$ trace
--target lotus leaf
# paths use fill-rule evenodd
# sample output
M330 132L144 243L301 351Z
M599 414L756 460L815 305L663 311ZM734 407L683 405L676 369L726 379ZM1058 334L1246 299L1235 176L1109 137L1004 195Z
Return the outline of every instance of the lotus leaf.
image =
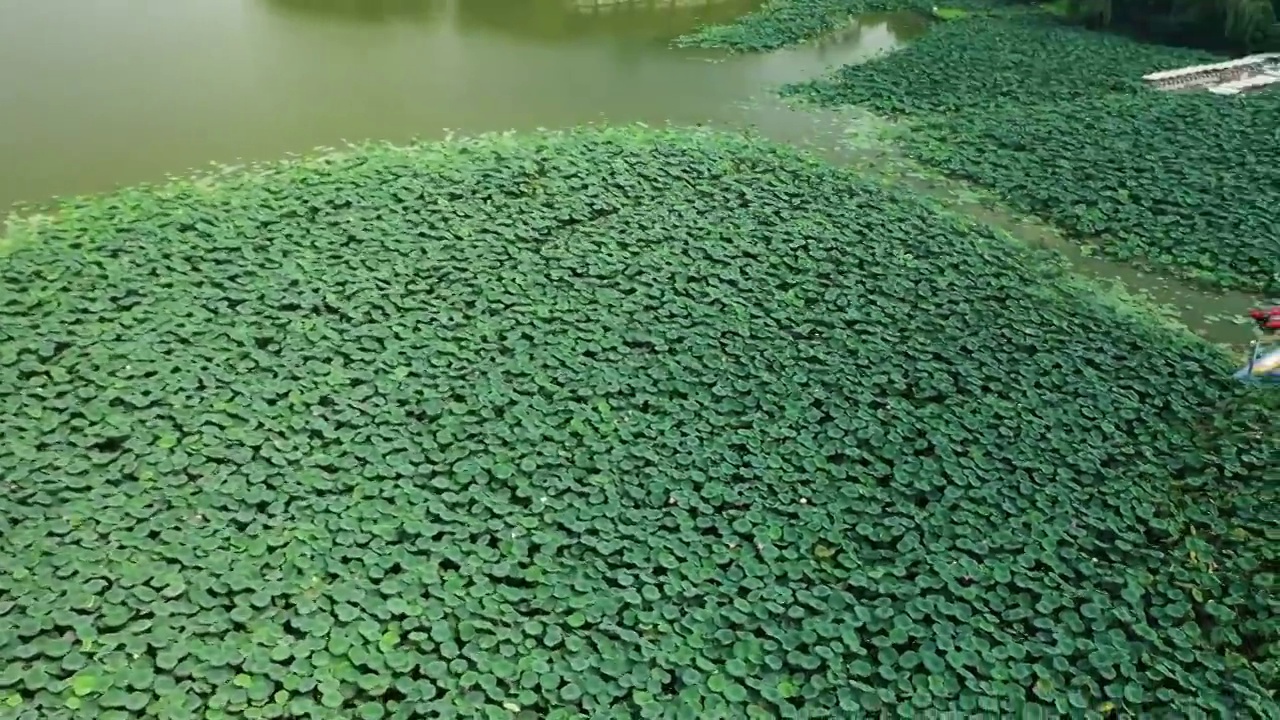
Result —
M750 136L616 127L394 147L377 145L234 173L64 202L0 263L0 533L0 701L22 717L805 717L852 717L869 706L920 716L964 709L1002 716L1069 714L1108 703L1130 715L1276 717L1275 513L1275 434L1258 436L1275 412L1237 388L1219 351L1138 311L1120 312L1046 256L902 192Z
M788 87L785 92L828 105L855 104L907 121L910 131L901 135L906 152L937 170L983 185L1020 210L1037 213L1110 257L1214 286L1264 293L1280 293L1280 154L1276 118L1280 116L1280 91L1227 98L1205 92L1169 93L1147 88L1140 78L1147 73L1222 60L1207 53L1140 43L1120 36L1065 25L1045 14L1021 13L966 19L938 25L911 47L868 63L845 66L829 77Z

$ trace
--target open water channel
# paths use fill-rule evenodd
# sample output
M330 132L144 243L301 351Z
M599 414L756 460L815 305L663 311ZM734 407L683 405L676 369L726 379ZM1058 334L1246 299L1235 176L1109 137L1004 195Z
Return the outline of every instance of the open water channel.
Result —
M704 24L726 22L762 4L757 0L0 0L0 212L18 203L40 203L52 197L99 192L219 163L267 160L349 140L398 140L513 129L557 128L586 123L672 123L751 128L771 139L808 146L833 159L875 169L874 155L845 141L862 121L852 114L790 109L775 96L774 88L897 49L929 29L927 19L910 13L856 17L846 29L801 47L765 54L734 55L671 48L671 39ZM1043 226L1001 212L989 203L957 200L956 185L916 178L910 184L1027 241L1064 249L1083 272L1120 281L1178 309L1184 322L1217 342L1240 342L1248 332L1230 320L1254 300L1243 295L1207 293L1084 256Z

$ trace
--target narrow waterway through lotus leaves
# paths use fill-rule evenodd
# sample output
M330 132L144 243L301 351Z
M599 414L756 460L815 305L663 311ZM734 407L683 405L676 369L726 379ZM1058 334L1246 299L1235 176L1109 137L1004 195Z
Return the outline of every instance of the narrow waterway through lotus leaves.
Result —
M994 197L963 182L943 177L901 156L888 139L895 132L887 124L864 111L847 112L838 134L829 130L815 149L831 162L853 167L931 198L949 210L1002 230L1025 244L1052 250L1063 256L1076 272L1107 284L1116 284L1154 304L1174 312L1177 320L1210 342L1241 348L1254 336L1243 315L1248 308L1265 303L1265 298L1234 291L1204 289L1166 275L1104 258L1092 250L1104 240L1070 239L1046 222L1010 210Z
M808 146L840 162L856 162L874 172L902 177L886 153L849 152L850 138L877 128L866 114L791 109L778 98L774 89L897 49L928 30L927 18L911 13L859 16L842 30L801 46L772 53L735 55L671 47L671 39L704 25L726 22L758 7L762 0L181 0L79 0L75 3L0 0L0 168L0 209L145 182L215 164L261 161L363 139L399 141L511 129L557 128L593 122L705 124L752 129L771 139ZM912 184L979 220L999 225L1025 241L1061 248L1087 274L1115 278L1179 309L1184 322L1217 342L1240 342L1246 332L1232 320L1253 298L1204 292L1088 257L1041 226L1000 212L989 202L957 202L956 185L914 178Z

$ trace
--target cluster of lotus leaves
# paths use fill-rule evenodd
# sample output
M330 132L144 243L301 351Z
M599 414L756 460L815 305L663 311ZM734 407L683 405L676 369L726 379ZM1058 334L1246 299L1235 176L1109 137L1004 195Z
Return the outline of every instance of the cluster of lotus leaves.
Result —
M804 156L742 136L624 128L356 150L247 172L63 203L0 261L0 678L0 717L27 720L162 718L858 718L866 714L1055 717L1096 714L1275 717L1273 581L1274 492L1258 486L1273 451L1221 408L1246 406L1211 347L1099 302L1048 260L999 236Z
M1224 98L1207 92L1168 93L1148 88L1140 78L1147 73L1222 60L1201 52L1139 43L1122 37L1064 25L1042 12L982 16L938 25L910 47L865 64L845 66L831 76L790 87L787 92L827 105L854 104L905 120L912 129L902 137L909 153L938 171L983 185L1018 209L1040 215L1110 257L1212 286L1266 294L1280 294L1280 91Z

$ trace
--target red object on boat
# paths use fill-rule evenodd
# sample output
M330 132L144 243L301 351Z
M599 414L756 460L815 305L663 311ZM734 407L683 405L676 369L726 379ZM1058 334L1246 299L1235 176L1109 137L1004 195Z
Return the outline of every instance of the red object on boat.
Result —
M1256 323L1259 329L1266 331L1275 331L1280 332L1280 306L1274 306L1264 309L1256 308L1250 310L1248 314Z

